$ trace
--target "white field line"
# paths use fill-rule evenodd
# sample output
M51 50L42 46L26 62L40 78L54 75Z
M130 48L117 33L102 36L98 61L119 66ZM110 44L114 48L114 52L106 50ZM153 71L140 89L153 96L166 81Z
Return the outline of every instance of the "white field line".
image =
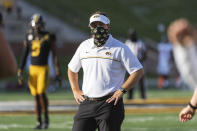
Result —
M25 128L29 129L30 128L31 129L35 127L35 125L31 125L17 124L0 124L0 129L8 129L6 130L13 128L11 129L16 128ZM50 124L50 127L48 128L53 129L72 129L72 123L70 122L66 123L68 122L58 124L57 123L55 124Z
M136 123L139 122L152 121L156 118L154 117L142 117L140 118L127 118L123 121L126 122L133 123L134 122Z
M132 118L133 117L129 118L125 118L125 120L123 121L128 122L141 122L148 121L152 121L156 119L160 119L160 118L148 116L144 117L140 117ZM177 117L173 116L163 116L162 119L165 120L173 120L180 121L178 119L178 115Z
M164 128L139 128L133 127L135 128L122 128L122 131L173 131L171 130L176 131L180 130L178 129L180 128L173 128L175 127L170 128L172 127L168 128L170 127ZM196 129L186 128L181 128L180 131L196 131Z

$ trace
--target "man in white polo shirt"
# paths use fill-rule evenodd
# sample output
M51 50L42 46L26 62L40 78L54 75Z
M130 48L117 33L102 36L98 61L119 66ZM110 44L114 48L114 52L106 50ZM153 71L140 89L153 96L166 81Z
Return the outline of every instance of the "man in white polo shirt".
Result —
M110 22L109 18L104 13L100 12L96 12L90 17L89 24L90 30L91 28L92 38L88 39L81 43L74 55L72 59L68 65L68 75L71 87L76 101L79 105L79 109L74 118L73 131L94 131L97 129L100 131L120 131L122 122L124 118L124 108L123 101L122 97L124 93L134 86L143 75L143 67L127 46L122 43L114 38L109 34ZM83 68L83 80L82 91L79 87L78 82L78 73L81 67ZM124 82L124 78L126 71L130 73L130 77Z

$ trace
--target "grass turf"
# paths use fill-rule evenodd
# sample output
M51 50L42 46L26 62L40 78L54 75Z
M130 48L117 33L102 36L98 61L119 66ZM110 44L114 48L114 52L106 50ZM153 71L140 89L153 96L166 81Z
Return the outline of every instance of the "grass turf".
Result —
M33 96L31 95L29 91L23 91L19 92L1 92L0 95L0 101L10 101L15 100L13 101L28 100L34 100ZM69 100L74 99L73 95L71 91L67 92L68 91L61 91L63 92L57 91L59 92L52 93L48 93L49 100Z
M174 89L167 89L163 90L157 89L149 89L151 90L147 90L147 98L181 98L190 98L192 96L193 92L191 91L180 90ZM9 101L16 100L14 101L27 100L32 100L34 99L29 92L30 91L20 91L22 92L16 91L18 92L14 91L9 92L1 90L0 93L0 101ZM71 90L62 89L58 89L56 92L50 93L46 93L48 94L49 100L74 100L73 94L72 94ZM136 89L134 93L134 98L140 98L138 89L137 91ZM128 95L124 95L124 98L128 97L126 96Z
M196 124L197 120L195 117L190 121L186 123L183 123L179 122L177 113L173 113L167 114L169 113L161 114L163 113L159 114L126 114L125 119L122 126L122 131L195 131L197 128ZM0 130L3 131L33 131L33 129L32 129L35 125L35 116L33 115L3 115L5 116L0 116ZM50 115L50 117L51 122L50 123L50 127L47 131L71 131L72 126L73 122L73 118L74 114L54 114Z

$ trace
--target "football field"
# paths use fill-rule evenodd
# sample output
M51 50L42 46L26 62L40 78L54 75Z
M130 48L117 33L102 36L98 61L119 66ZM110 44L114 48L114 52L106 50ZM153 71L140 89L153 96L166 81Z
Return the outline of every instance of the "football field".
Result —
M193 120L186 123L183 123L179 122L177 113L158 113L156 114L126 114L125 119L122 126L122 131L196 131L197 129L197 119L195 116ZM0 131L34 131L33 127L35 126L35 117L33 114L29 114L17 115L18 114L12 115L5 114L0 116ZM53 114L49 116L51 121L49 130L47 131L71 131L72 126L73 122L73 118L74 114Z
M122 131L197 131L197 117L195 116L190 122L184 123L179 122L178 114L181 108L188 102L191 95L192 95L192 91L179 91L172 89L168 90L150 90L146 93L148 93L148 97L147 101L142 101L138 100L132 101L133 106L136 106L136 108L129 109L127 108L126 112L125 119L122 126ZM36 120L35 115L32 111L26 112L11 112L0 112L0 131L33 131L36 124ZM47 131L71 131L72 127L74 114L66 111L54 111L50 110L50 127ZM27 92L3 92L3 90L0 94L0 101L6 103L13 102L11 101L17 102L13 105L16 107L20 107L19 102L26 100L33 109L33 97ZM50 102L52 108L55 104L58 107L65 106L67 101L74 101L72 93L68 91L59 91L57 92L48 94ZM181 104L175 108L171 106L175 104ZM152 108L150 108L149 104L155 106ZM169 110L165 105L170 106ZM129 105L129 100L128 102L124 101ZM136 98L140 98L137 95ZM160 108L157 106L163 106ZM145 106L141 106L145 104Z

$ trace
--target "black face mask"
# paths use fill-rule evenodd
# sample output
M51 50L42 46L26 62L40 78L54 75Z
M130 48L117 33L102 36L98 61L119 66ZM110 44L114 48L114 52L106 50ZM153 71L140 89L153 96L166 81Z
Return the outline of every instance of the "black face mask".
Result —
M96 27L92 29L91 30L92 35L93 33L94 40L94 44L98 47L99 47L103 46L106 42L109 36L109 30L107 29L102 28L104 27Z

